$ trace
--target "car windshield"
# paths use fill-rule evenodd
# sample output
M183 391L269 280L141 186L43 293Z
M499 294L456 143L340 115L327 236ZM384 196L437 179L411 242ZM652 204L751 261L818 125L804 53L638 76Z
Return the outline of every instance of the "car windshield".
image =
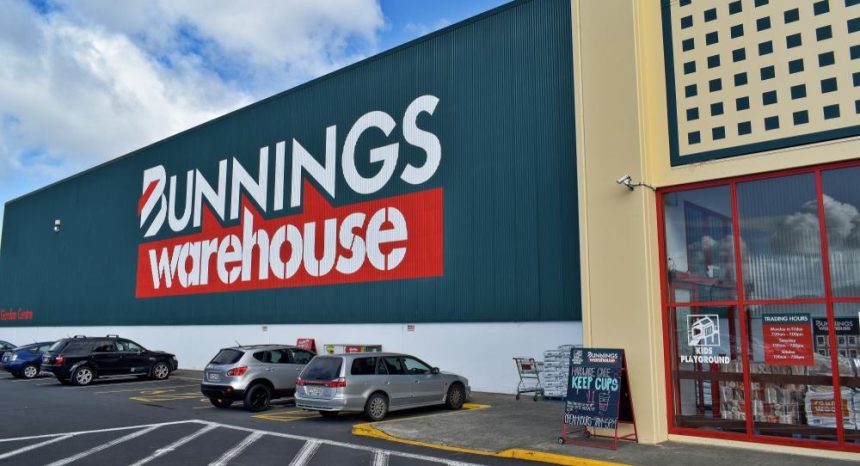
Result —
M305 380L318 381L328 381L333 380L339 377L342 362L342 358L338 357L322 357L318 356L311 360L310 362L301 373L301 378Z
M223 365L227 365L236 363L240 359L244 353L240 351L232 349L222 349L212 360L209 364Z

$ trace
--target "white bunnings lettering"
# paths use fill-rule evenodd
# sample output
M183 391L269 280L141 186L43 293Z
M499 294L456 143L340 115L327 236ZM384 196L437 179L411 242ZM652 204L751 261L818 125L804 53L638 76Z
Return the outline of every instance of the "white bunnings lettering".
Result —
M190 225L200 227L204 200L220 221L238 219L241 208L240 193L244 193L259 206L262 212L278 212L285 208L285 196L289 196L289 207L294 208L302 205L302 179L312 179L332 198L336 198L336 170L340 168L347 185L355 193L367 195L380 191L394 177L400 152L400 142L393 142L371 149L367 155L377 171L371 176L365 176L356 169L356 149L359 139L368 131L377 131L389 138L398 123L391 115L382 111L371 111L358 118L346 134L338 167L337 158L337 126L329 126L325 131L325 152L322 163L296 139L291 139L291 162L286 162L287 140L279 142L260 148L256 165L250 172L234 157L227 157L217 162L217 172L204 174L198 169L192 169L181 175L169 175L162 164L144 170L141 200L139 207L140 225L146 239L157 235L165 225L173 232L182 232ZM400 122L402 135L405 143L423 150L426 156L420 165L407 164L398 175L406 184L419 185L427 181L436 173L441 161L441 143L436 135L418 127L417 119L423 112L432 116L440 100L434 95L422 95L408 105ZM235 249L241 258L241 249L237 238L217 245L188 246L186 254L191 255L215 248ZM356 265L345 261L342 266L349 270ZM319 262L319 268L332 267L328 262ZM287 176L290 183L289 193L284 192ZM274 169L270 176L270 159L272 152ZM174 263L164 267L175 267Z
M323 236L322 258L316 255L316 221L301 225L283 224L271 235L264 229L254 229L254 216L247 208L243 208L242 236L231 234L224 237L183 243L170 248L150 249L148 255L154 289L173 287L175 278L183 288L209 284L214 278L209 276L210 264L216 264L218 284L232 284L238 281L247 282L253 279L266 280L272 275L278 279L287 280L294 276L302 266L311 277L325 276L334 269L347 275L357 272L368 260L376 270L387 271L396 268L404 258L407 251L402 247L395 247L384 253L384 244L403 241L409 237L405 218L396 207L378 209L369 217L362 213L349 214L338 226L337 219L327 219L322 222ZM286 260L281 256L285 246L289 246ZM338 244L347 254L337 255ZM253 261L255 248L258 252L258 262ZM360 236L356 231L364 231L364 237ZM256 277L251 276L256 269Z

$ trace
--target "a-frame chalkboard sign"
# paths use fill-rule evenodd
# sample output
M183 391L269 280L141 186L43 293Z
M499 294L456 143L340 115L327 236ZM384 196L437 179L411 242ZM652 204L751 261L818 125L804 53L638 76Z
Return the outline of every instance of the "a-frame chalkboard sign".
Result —
M567 443L617 449L619 439L638 442L635 419L624 350L620 349L585 348L572 348L570 356L570 365L562 436L557 440L562 444ZM618 428L620 424L632 424L634 433L619 437ZM613 431L612 435L605 434L609 430Z

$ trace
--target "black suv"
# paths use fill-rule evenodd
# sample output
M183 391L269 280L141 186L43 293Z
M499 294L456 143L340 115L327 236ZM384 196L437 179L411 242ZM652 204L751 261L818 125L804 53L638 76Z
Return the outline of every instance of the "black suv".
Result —
M43 355L42 370L52 372L62 384L88 385L97 378L104 376L133 375L160 380L167 379L172 371L177 370L178 364L175 355L158 351L151 351L132 341L113 335L102 337L91 337L79 336L59 340Z

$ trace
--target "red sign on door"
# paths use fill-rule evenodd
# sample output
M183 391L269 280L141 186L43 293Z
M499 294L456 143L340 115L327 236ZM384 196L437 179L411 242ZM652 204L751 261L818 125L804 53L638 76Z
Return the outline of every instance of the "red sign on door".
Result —
M812 330L810 314L772 314L763 316L763 331L765 362L770 365L801 366L814 366Z

